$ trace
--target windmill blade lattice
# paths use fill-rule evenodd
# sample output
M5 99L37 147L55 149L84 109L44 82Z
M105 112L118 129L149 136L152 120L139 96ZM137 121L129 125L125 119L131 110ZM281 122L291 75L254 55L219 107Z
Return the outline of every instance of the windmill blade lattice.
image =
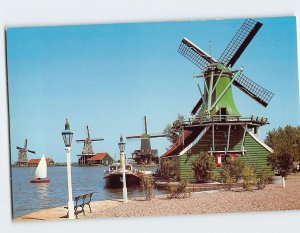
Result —
M246 19L245 21L233 38L224 51L220 57L219 62L223 63L225 66L232 67L243 52L249 44L256 34L261 27L263 25L259 22L257 22L252 19Z
M202 70L209 65L214 62L216 62L216 60L210 56L205 52L193 43L186 38L183 38L180 45L177 51Z
M243 74L241 72L238 77L234 80L233 84L239 88L241 90L260 103L264 106L266 107L272 98L274 94L259 85Z

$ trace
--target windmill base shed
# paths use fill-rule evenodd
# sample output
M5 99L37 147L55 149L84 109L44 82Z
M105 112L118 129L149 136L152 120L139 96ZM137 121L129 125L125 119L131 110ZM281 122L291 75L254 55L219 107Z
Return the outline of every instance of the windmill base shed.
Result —
M206 126L202 131L195 139L187 145L183 145L184 143L179 144L180 150L172 148L169 150L177 152L176 154L168 154L168 150L161 158L161 164L163 165L164 161L171 159L175 164L177 177L183 180L188 180L191 182L196 182L197 180L193 172L192 166L192 162L198 158L201 152L207 152L213 155L217 166L213 171L217 177L219 175L218 171L227 156L240 159L252 167L257 171L266 165L272 172L272 168L268 166L267 157L269 153L273 153L273 150L263 142L250 130L240 125L232 126L229 131L227 125L222 125L213 131L212 127ZM188 133L184 133L187 135L192 135ZM214 141L211 139L214 138Z

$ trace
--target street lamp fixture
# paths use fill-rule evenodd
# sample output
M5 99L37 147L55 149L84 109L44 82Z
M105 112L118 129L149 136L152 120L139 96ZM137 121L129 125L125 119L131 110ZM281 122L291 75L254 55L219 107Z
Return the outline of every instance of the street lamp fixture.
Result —
M66 129L62 132L62 136L64 141L65 147L71 147L72 140L73 136L73 134L70 130L70 123L69 125L68 119L66 119L65 128Z
M120 141L118 144L120 152L121 153L125 151L125 147L126 143L124 141L123 143L123 138L121 134Z
M73 134L70 130L70 125L68 121L66 118L65 129L62 133L63 141L64 141L67 159L67 169L68 187L68 198L69 198L68 202L68 206L69 214L68 212L69 219L73 219L75 218L74 213L74 207L72 191L72 186L71 167L71 156L70 154L71 150L71 146L73 135Z
M127 191L126 182L125 165L125 142L123 142L123 138L121 134L120 141L118 144L120 152L120 157L121 157L120 161L122 166L123 184L123 201L124 203L128 203Z

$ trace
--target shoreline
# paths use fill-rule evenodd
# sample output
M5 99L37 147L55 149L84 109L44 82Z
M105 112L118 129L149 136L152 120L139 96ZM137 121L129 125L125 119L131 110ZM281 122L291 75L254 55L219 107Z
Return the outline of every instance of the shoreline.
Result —
M300 174L290 175L286 181L286 188L283 188L281 184L270 184L266 186L264 190L245 191L240 188L236 188L230 191L226 191L223 189L218 190L197 192L191 193L191 197L167 199L165 195L156 196L150 201L146 201L144 197L135 198L131 198L127 204L123 204L123 199L95 201L91 202L92 214L87 207L85 208L86 216L81 213L78 214L78 219L108 218L115 217L131 217L154 216L190 215L195 214L233 213L273 211L300 210ZM21 221L44 220L66 220L67 210L62 206L49 209L41 210L21 216L12 220L17 222Z

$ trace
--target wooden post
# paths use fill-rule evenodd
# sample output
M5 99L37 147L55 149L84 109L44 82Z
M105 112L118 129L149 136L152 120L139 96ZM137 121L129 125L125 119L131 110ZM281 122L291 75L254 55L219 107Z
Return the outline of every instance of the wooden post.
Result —
M227 143L227 147L229 151L230 140L231 126L232 125L229 125L228 132Z
M214 134L214 123L212 126L212 143L213 147L212 148L214 152L215 149L215 144L214 139L215 141Z

